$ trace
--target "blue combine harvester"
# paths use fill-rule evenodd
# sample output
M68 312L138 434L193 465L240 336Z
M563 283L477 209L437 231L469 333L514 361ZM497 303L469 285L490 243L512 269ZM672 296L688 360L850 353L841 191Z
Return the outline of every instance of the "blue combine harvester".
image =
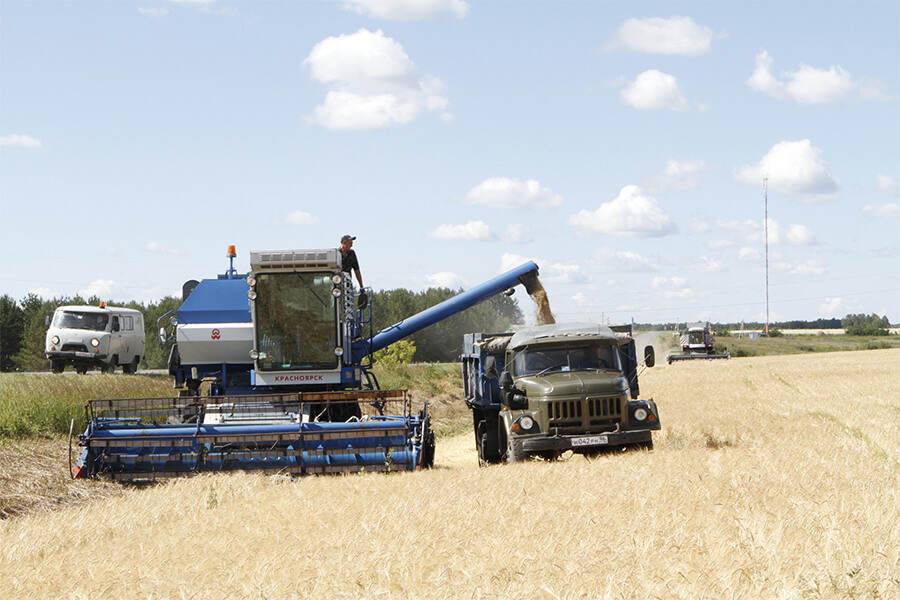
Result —
M371 289L355 290L350 276L341 271L341 255L337 249L251 252L251 273L238 274L233 267L234 249L229 247L230 268L215 279L185 283L183 304L160 330L161 342L172 343L168 367L179 393L176 397L89 401L86 406L88 426L78 440L82 450L73 475L116 479L148 479L224 470L258 470L296 475L334 472L411 470L434 465L434 441L427 404L415 411L405 390L382 390L371 368L372 353L522 282L530 294L537 286L538 267L531 261L376 333L373 329ZM204 382L209 393L200 395Z

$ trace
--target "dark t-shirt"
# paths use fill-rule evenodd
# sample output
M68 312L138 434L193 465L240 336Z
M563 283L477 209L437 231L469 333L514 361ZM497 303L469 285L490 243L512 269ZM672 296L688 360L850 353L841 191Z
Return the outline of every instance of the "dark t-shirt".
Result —
M350 273L352 269L359 269L359 265L355 251L351 248L346 254L342 254L342 266L341 268L343 272Z

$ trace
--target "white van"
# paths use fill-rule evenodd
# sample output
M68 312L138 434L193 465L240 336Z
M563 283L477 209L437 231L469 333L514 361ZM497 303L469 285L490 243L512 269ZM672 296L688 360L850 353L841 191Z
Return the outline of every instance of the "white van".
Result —
M144 356L145 336L143 317L141 311L125 308L107 307L102 303L98 306L61 306L57 308L46 334L45 355L51 362L51 370L55 373L61 373L67 365L73 365L77 373L83 374L90 368L97 367L103 372L111 372L121 364L124 373L135 373L140 359Z

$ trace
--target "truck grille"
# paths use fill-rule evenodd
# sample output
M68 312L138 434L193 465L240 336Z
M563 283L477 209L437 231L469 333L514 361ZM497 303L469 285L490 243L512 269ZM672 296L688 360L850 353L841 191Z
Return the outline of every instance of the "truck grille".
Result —
M62 346L61 351L76 351L87 352L87 347L83 344L71 343L67 343Z
M578 400L550 401L546 403L548 412L550 428L575 428L584 429L600 425L604 425L621 420L621 402L619 397L591 397L586 399Z

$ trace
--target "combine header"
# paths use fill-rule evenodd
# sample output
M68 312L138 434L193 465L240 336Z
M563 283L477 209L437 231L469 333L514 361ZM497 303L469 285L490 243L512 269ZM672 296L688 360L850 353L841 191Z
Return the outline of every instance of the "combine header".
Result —
M687 325L680 337L680 342L682 349L682 353L672 353L667 356L667 362L670 364L677 361L704 359L730 359L730 353L715 353L714 348L715 342L709 322Z
M160 318L160 342L172 343L168 366L179 394L171 398L92 400L86 406L88 427L78 440L82 449L73 476L121 479L149 479L225 470L258 470L296 475L339 472L413 470L434 465L434 439L427 402L416 411L404 390L382 390L371 368L374 352L522 282L530 293L536 287L538 268L531 261L374 334L371 289L355 290L350 276L341 271L341 254L337 249L251 252L251 272L242 276L233 269L234 247L229 247L230 268L215 279L185 283L181 308ZM207 384L208 395L200 395L201 384Z

